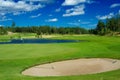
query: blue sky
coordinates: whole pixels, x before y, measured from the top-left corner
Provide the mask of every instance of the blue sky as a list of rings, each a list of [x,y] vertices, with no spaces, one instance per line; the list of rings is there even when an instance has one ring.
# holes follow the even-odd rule
[[[95,28],[96,25],[98,20],[105,20],[106,18],[110,18],[119,13],[120,15],[120,1],[118,0],[0,0],[0,26],[10,26],[13,21],[15,22],[17,26],[32,26],[47,25],[59,27],[64,26],[79,26],[90,29],[93,28]]]

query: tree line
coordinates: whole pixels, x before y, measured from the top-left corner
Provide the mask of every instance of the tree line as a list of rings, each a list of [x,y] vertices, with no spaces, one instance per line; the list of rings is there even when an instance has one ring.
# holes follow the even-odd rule
[[[91,33],[99,35],[103,35],[110,34],[119,33],[120,35],[120,14],[117,15],[109,19],[107,18],[105,21],[99,20],[95,29],[90,30]]]
[[[14,21],[11,26],[7,27],[1,27],[3,31],[4,29],[6,32],[2,34],[6,34],[7,31],[10,31],[16,33],[36,33],[37,35],[46,34],[63,34],[61,35],[68,34],[86,34],[90,32],[86,29],[79,27],[58,27],[44,26],[35,26],[23,27],[19,26],[21,27],[17,27],[16,25]]]

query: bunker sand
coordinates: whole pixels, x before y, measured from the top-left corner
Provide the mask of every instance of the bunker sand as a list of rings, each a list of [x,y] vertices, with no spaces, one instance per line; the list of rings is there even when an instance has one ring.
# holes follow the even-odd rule
[[[106,59],[95,58],[91,59],[82,59],[70,60],[57,62],[46,64],[35,66],[25,70],[25,71],[22,72],[23,75],[36,76],[63,76],[76,75],[91,74],[99,73],[113,70],[120,69],[120,60],[110,59]]]

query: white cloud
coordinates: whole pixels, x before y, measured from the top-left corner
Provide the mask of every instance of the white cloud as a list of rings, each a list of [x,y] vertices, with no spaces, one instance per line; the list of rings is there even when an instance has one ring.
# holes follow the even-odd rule
[[[81,22],[81,24],[90,24],[90,22]]]
[[[40,16],[41,16],[41,14],[37,14],[37,15],[30,16],[30,18],[36,18]]]
[[[54,11],[56,12],[60,12],[61,10],[61,8],[59,8]]]
[[[48,22],[57,22],[59,20],[56,18],[51,19],[45,20]]]
[[[24,14],[27,12],[14,12],[13,15],[17,15]]]
[[[99,15],[95,17],[98,19],[103,20],[108,18],[108,19],[113,17],[114,15],[114,13],[110,13],[107,15],[101,16]]]
[[[65,2],[61,5],[64,6],[68,6],[77,5],[81,3],[91,3],[90,0],[65,0]]]
[[[78,20],[76,21],[67,23],[70,25],[73,25],[78,26],[82,24],[82,25],[86,25],[91,23],[91,22]]]
[[[24,1],[21,1],[15,2],[12,0],[0,0],[0,15],[5,14],[3,15],[10,13],[14,14],[15,15],[25,12],[29,12],[35,10],[36,10],[43,7],[44,6],[39,3],[40,4],[31,4]]]
[[[65,14],[62,15],[65,17],[70,16],[74,16],[81,15],[85,14],[84,8],[85,10],[85,5],[81,5],[77,6],[73,7],[75,8],[67,9]]]
[[[6,21],[13,20],[10,18],[5,17],[7,16],[0,16],[0,20],[1,22]]]
[[[54,3],[56,1],[54,0],[24,0],[23,1],[31,2],[35,2],[48,3]]]
[[[78,22],[71,22],[67,24],[71,25],[78,26],[81,24]]]
[[[120,3],[116,3],[114,4],[113,4],[109,7],[111,8],[120,7]]]

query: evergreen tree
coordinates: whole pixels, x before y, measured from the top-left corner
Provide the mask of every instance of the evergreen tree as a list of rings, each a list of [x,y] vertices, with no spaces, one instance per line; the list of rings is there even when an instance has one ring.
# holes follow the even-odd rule
[[[97,34],[102,35],[106,34],[105,33],[105,26],[104,22],[100,21],[99,20],[96,28]]]
[[[12,22],[11,28],[13,33],[14,31],[15,33],[15,26],[16,26],[15,22]]]

